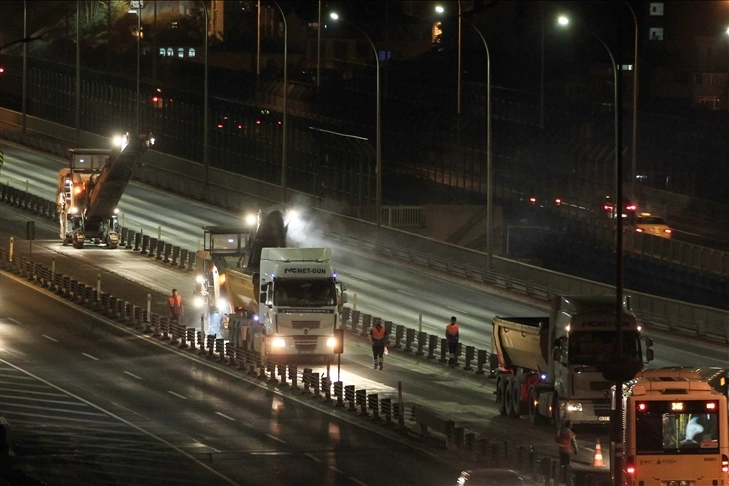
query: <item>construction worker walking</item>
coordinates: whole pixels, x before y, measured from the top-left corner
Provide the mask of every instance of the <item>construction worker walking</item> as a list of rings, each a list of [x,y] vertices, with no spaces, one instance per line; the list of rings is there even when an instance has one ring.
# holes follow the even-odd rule
[[[372,346],[374,369],[383,369],[383,358],[388,341],[388,336],[386,327],[382,323],[382,319],[376,319],[375,324],[370,331],[370,338]]]
[[[168,299],[168,307],[170,319],[171,320],[179,322],[181,319],[184,312],[182,297],[178,293],[178,289],[172,289],[172,295]]]
[[[560,468],[561,477],[563,483],[568,485],[571,484],[570,477],[571,456],[578,453],[578,448],[575,435],[571,428],[572,424],[570,420],[566,420],[558,431],[554,441],[558,443],[559,448]]]
[[[456,355],[458,350],[459,338],[459,328],[456,317],[452,315],[450,322],[446,327],[445,336],[447,341],[449,356],[449,366],[455,368],[457,365]]]

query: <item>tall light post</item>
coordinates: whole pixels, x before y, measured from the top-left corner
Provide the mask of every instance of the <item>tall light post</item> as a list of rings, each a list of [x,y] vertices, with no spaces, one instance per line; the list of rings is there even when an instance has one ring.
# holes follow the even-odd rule
[[[80,0],[76,0],[76,70],[75,91],[76,95],[75,102],[75,130],[76,146],[80,146],[80,98],[81,94],[80,85]]]
[[[286,17],[278,2],[274,1],[273,2],[281,14],[284,26],[284,45],[283,78],[283,115],[282,136],[283,140],[282,145],[282,160],[281,183],[281,200],[284,204],[287,200],[287,129],[288,125],[287,120],[287,110],[288,76],[287,71],[288,61],[287,57],[288,47],[288,29]]]
[[[486,40],[481,31],[469,19],[463,19],[476,31],[483,43],[486,53],[487,65],[487,89],[486,98],[487,102],[486,123],[486,132],[487,148],[486,152],[487,178],[487,222],[486,226],[487,248],[487,269],[492,270],[493,242],[493,193],[492,140],[491,88],[490,53]],[[461,20],[460,5],[459,1],[459,45],[460,43],[460,22]],[[441,7],[436,7],[436,12],[443,13],[445,10]]]
[[[633,76],[633,92],[632,147],[631,182],[631,202],[635,204],[637,172],[637,117],[638,95],[638,52],[639,32],[637,18],[633,7],[625,0],[624,1],[625,5],[630,9],[634,23],[634,53]],[[617,201],[616,204],[622,204],[622,201]]]
[[[203,128],[204,132],[203,137],[203,151],[204,173],[204,188],[207,188],[209,180],[209,107],[209,93],[208,70],[208,40],[209,22],[207,6],[205,1],[201,1],[203,9],[205,22],[204,31],[204,107]]]
[[[26,100],[27,72],[27,65],[28,43],[24,41],[23,46],[23,56],[22,79],[22,133],[25,134],[26,130],[27,104]],[[27,39],[27,2],[23,0],[23,38]]]
[[[140,90],[140,76],[141,54],[141,9],[142,3],[140,0],[137,7],[137,45],[136,80],[136,123],[135,127],[137,136],[139,134],[141,129],[140,124],[140,105],[141,101]]]
[[[381,167],[381,123],[380,106],[381,102],[380,97],[380,75],[379,56],[375,45],[370,37],[365,31],[355,24],[340,18],[337,13],[331,13],[330,16],[333,20],[340,20],[349,24],[355,28],[367,39],[371,46],[375,57],[376,69],[376,223],[378,236],[380,235],[381,223],[382,176]]]
[[[614,394],[615,409],[610,421],[611,437],[611,471],[614,486],[619,486],[623,484],[622,405],[622,392],[623,384],[628,378],[621,375],[620,362],[623,358],[623,337],[622,328],[623,300],[622,209],[622,204],[616,218],[616,236],[615,240],[616,254],[616,329],[617,337],[613,354],[610,359],[615,362],[615,375],[613,380],[615,383]],[[613,110],[614,108],[615,170],[616,202],[622,201],[623,188],[622,183],[621,133],[620,126],[621,119],[619,79],[616,63],[613,54],[605,42],[593,32],[588,32],[600,42],[606,50],[611,60],[613,74],[614,92]],[[569,25],[569,18],[562,16],[557,20],[560,25],[565,26]]]

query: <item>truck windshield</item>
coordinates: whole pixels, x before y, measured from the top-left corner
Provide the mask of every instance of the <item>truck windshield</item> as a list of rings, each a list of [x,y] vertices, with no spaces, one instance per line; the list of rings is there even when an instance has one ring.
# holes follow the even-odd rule
[[[277,278],[274,282],[274,296],[273,303],[278,306],[311,307],[328,306],[335,305],[337,300],[335,283],[333,279],[318,279],[314,280]]]
[[[642,409],[635,409],[635,437],[637,454],[696,454],[719,453],[719,418],[720,408],[717,401],[713,401],[714,405],[713,409],[708,409],[706,405],[710,402],[702,400],[684,401],[655,401],[635,402],[635,406]]]
[[[568,355],[570,364],[576,365],[597,366],[599,357],[611,352],[615,342],[616,332],[613,330],[609,331],[589,331],[575,332],[570,334]],[[631,331],[623,330],[623,353],[627,355],[640,358],[641,354],[640,337],[638,331]]]

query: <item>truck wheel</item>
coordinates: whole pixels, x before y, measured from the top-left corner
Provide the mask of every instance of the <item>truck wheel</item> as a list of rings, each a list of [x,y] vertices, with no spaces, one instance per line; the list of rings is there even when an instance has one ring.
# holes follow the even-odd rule
[[[535,388],[531,386],[529,394],[528,410],[530,422],[534,425],[540,425],[545,423],[545,418],[539,414],[539,394]]]
[[[553,396],[552,404],[551,409],[551,415],[549,418],[550,422],[558,427],[560,425],[559,408],[559,398],[556,391]]]
[[[514,396],[513,390],[514,386],[514,382],[516,381],[514,376],[508,376],[507,380],[505,380],[504,393],[504,400],[506,411],[506,415],[512,418],[518,416],[514,413],[515,411]]]
[[[502,376],[497,376],[496,395],[496,402],[499,414],[502,415],[506,415],[506,410],[505,397],[506,393],[505,391],[506,383],[506,379]]]
[[[518,418],[522,415],[521,390],[521,384],[519,380],[514,376],[511,385],[510,392],[512,396],[512,409],[510,415],[512,417]]]

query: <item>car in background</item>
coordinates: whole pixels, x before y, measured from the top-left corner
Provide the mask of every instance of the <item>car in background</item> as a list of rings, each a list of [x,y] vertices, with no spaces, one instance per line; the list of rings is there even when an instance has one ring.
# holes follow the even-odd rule
[[[615,200],[614,196],[607,195],[602,198],[600,204],[601,210],[610,218],[615,218],[617,213],[616,208]],[[636,215],[637,209],[637,205],[628,198],[624,197],[622,199],[622,216],[624,217],[630,218]]]
[[[456,486],[514,486],[527,485],[534,486],[538,483],[528,480],[525,476],[514,470],[508,469],[485,468],[479,469],[463,471],[457,481]]]
[[[662,218],[652,215],[649,213],[640,213],[639,215],[629,220],[629,225],[633,228],[636,233],[642,233],[657,236],[662,238],[671,239],[672,235],[672,230],[666,222]]]

